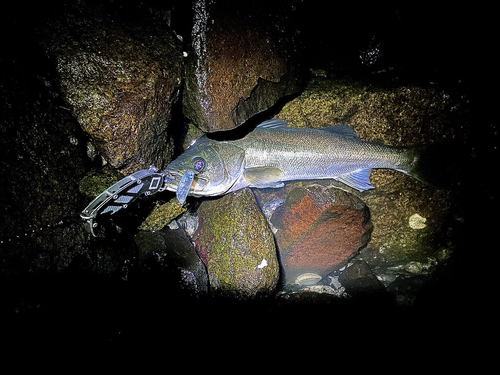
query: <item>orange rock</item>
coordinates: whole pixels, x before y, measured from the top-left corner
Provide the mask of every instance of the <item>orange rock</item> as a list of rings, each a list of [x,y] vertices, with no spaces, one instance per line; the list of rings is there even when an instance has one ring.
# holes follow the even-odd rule
[[[275,210],[272,216],[267,215],[272,225],[275,229],[275,236],[278,247],[286,283],[294,283],[297,276],[306,273],[315,273],[323,277],[342,266],[357,250],[368,242],[371,225],[368,208],[360,199],[346,192],[329,185],[328,180],[287,184],[282,193],[283,204]],[[276,192],[272,193],[257,192],[260,203],[264,205],[276,198]]]

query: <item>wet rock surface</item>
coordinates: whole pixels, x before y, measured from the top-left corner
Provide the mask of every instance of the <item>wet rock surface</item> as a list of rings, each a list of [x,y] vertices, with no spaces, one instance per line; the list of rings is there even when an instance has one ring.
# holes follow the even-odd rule
[[[159,204],[156,205],[151,213],[147,217],[139,227],[140,230],[151,231],[161,230],[170,223],[177,217],[187,210],[183,206],[179,205],[177,199],[175,198],[165,203]]]
[[[298,283],[304,285],[315,284],[337,269],[346,264],[347,260],[368,242],[371,225],[369,218],[369,212],[363,201],[356,197],[333,186],[327,181],[287,183],[286,188],[275,191],[255,191],[256,196],[274,231],[281,261],[284,281],[288,284]],[[310,274],[320,276],[315,280],[309,278],[306,282],[303,277]]]
[[[219,199],[202,202],[197,213],[199,223],[196,231],[193,236],[197,251],[207,268],[211,290],[214,294],[238,298],[249,298],[259,296],[265,296],[274,293],[279,277],[279,267],[273,235],[253,196],[252,192],[248,189],[245,189],[229,194]]]
[[[381,297],[380,296],[387,292],[383,285],[365,262],[358,260],[354,260],[354,262],[342,272],[338,278],[338,282],[343,286],[349,295],[355,297],[360,295]]]
[[[186,82],[183,103],[184,113],[204,131],[209,132],[232,129],[242,124],[254,115],[271,107],[280,98],[297,92],[301,87],[301,75],[297,61],[297,42],[293,25],[288,19],[292,6],[283,0],[281,6],[275,5],[280,12],[270,12],[267,7],[261,9],[262,1],[237,4],[231,1],[208,2],[204,0],[194,1],[194,26],[192,32],[192,49],[188,57],[186,69]]]
[[[166,25],[162,24],[153,18],[137,21],[133,19],[122,19],[106,12],[102,7],[98,6],[93,9],[76,7],[72,12],[44,26],[41,31],[46,54],[55,61],[59,77],[62,94],[83,130],[88,133],[98,150],[111,165],[126,174],[154,165],[161,167],[171,160],[174,148],[171,137],[171,127],[172,109],[178,99],[182,76],[183,64],[179,41]]]
[[[453,194],[449,191],[422,185],[418,182],[410,186],[392,173],[385,171],[377,171],[373,179],[375,186],[378,186],[378,191],[369,192],[365,195],[364,200],[370,208],[374,228],[370,244],[361,252],[360,257],[365,260],[387,285],[396,279],[431,273],[437,264],[447,259],[451,254],[456,246],[453,241],[461,227],[459,212],[455,211]],[[380,185],[374,181],[386,180]],[[417,224],[414,217],[421,217]],[[422,219],[425,219],[425,226],[422,225]],[[415,267],[417,262],[422,267]]]
[[[122,175],[118,171],[111,167],[106,166],[103,168],[94,168],[87,173],[79,182],[79,192],[84,195],[91,200],[93,199],[103,191],[121,179]]]
[[[407,146],[450,141],[462,142],[466,139],[470,125],[467,110],[467,98],[454,95],[444,89],[431,85],[418,85],[407,83],[380,82],[354,79],[346,80],[334,78],[323,72],[314,72],[304,91],[301,95],[285,104],[277,116],[289,122],[292,127],[311,128],[342,124],[349,124],[361,139],[396,146]]]

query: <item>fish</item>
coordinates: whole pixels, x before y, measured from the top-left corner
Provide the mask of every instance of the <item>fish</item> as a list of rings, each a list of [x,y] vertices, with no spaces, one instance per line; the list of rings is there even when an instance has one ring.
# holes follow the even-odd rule
[[[176,193],[180,204],[183,204],[187,196],[202,197],[211,197],[224,195],[247,187],[254,188],[280,188],[288,181],[303,180],[334,179],[360,192],[371,189],[370,176],[371,170],[380,168],[397,170],[425,182],[425,168],[429,163],[428,158],[422,158],[422,147],[395,147],[362,140],[355,133],[352,127],[345,125],[339,125],[312,129],[292,128],[283,119],[272,119],[262,123],[241,139],[223,141],[211,139],[208,135],[204,135],[165,168],[165,189]]]
[[[95,198],[80,214],[86,229],[96,237],[97,217],[107,214],[114,215],[127,207],[143,195],[149,196],[167,190],[176,193],[178,204],[183,205],[188,196],[201,197],[212,197],[221,196],[245,188],[281,188],[287,181],[302,180],[334,179],[360,192],[372,189],[370,174],[372,169],[383,168],[397,170],[428,184],[448,188],[454,185],[459,186],[462,180],[460,171],[467,170],[464,149],[458,145],[437,143],[428,145],[408,147],[397,147],[366,141],[359,138],[349,125],[340,125],[310,129],[292,128],[282,119],[272,119],[262,123],[244,137],[230,140],[217,140],[205,135],[197,140],[162,171],[153,166],[125,177],[108,188]]]

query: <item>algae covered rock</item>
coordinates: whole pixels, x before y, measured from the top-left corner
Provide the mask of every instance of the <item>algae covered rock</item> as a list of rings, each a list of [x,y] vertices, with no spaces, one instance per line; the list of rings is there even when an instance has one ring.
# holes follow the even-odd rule
[[[273,293],[279,278],[279,268],[273,235],[253,196],[252,192],[248,189],[244,189],[215,200],[203,201],[198,210],[199,225],[193,236],[197,251],[207,267],[211,287],[216,294],[241,298],[250,298]]]
[[[88,198],[92,200],[110,186],[119,181],[122,177],[117,171],[108,167],[106,167],[101,170],[92,170],[85,175],[82,179],[79,184],[79,191],[83,194]]]
[[[173,152],[170,124],[172,107],[177,100],[181,83],[183,64],[179,41],[167,27],[151,20],[144,20],[139,24],[123,21],[103,11],[86,9],[84,13],[77,11],[45,27],[43,43],[50,58],[55,61],[63,96],[84,131],[88,133],[99,151],[110,164],[125,174],[154,165],[160,167],[171,160]]]
[[[395,172],[383,171],[376,171],[373,179],[376,190],[367,192],[363,198],[370,208],[374,228],[371,240],[367,247],[361,252],[360,256],[387,284],[399,277],[405,277],[428,273],[435,265],[449,257],[454,246],[453,239],[458,223],[457,214],[454,210],[453,192],[428,186],[416,181],[412,184],[410,180],[396,178]],[[375,183],[383,179],[384,183]],[[416,224],[414,218],[419,218]],[[419,266],[415,267],[417,262]]]
[[[362,139],[396,146],[406,146],[440,141],[463,140],[466,135],[466,128],[468,124],[468,115],[465,111],[465,104],[462,98],[456,98],[446,91],[437,87],[430,86],[426,87],[408,84],[394,85],[383,85],[359,81],[316,76],[310,80],[303,93],[285,105],[277,116],[289,122],[290,126],[312,128],[342,124],[347,124],[353,127],[356,134]]]
[[[156,205],[152,212],[148,216],[139,227],[140,230],[152,231],[157,230],[161,230],[174,219],[187,210],[183,206],[178,204],[177,198],[174,198],[168,201],[168,202]]]

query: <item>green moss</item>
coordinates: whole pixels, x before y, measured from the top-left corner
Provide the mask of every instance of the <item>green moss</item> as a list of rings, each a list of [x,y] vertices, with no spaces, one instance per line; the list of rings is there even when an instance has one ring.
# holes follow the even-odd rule
[[[327,125],[334,125],[338,124],[349,123],[356,109],[370,97],[370,88],[359,83],[322,79],[318,79],[309,83],[302,95],[284,106],[278,117],[288,121],[292,126],[301,128],[308,127],[319,127]]]
[[[399,146],[455,139],[464,136],[463,127],[459,135],[457,122],[465,125],[468,117],[463,104],[448,93],[435,87],[423,87],[411,85],[404,85],[396,87],[369,84],[361,81],[339,80],[316,76],[306,87],[302,94],[285,105],[277,116],[289,122],[291,126],[302,128],[314,128],[331,125],[346,124],[352,125],[357,135],[366,140]]]
[[[149,231],[160,230],[178,216],[186,211],[186,210],[183,206],[179,205],[176,198],[174,198],[169,201],[163,204],[157,205],[150,214],[139,227],[140,230]]]
[[[102,170],[92,170],[80,181],[79,186],[79,191],[90,199],[94,198],[101,193],[110,186],[124,177],[115,170],[111,168],[105,168]]]
[[[183,148],[186,149],[190,147],[192,143],[204,135],[204,133],[191,122],[189,122],[187,132],[185,136],[183,144]]]
[[[299,204],[302,200],[307,194],[306,190],[299,187],[290,191],[286,199],[285,206],[290,207],[293,205]]]
[[[218,293],[245,298],[274,292],[279,276],[279,268],[276,253],[274,239],[266,221],[256,203],[252,193],[248,188],[228,195],[216,200],[206,201],[202,203],[198,211],[200,225],[194,237],[198,251],[207,265],[211,285]],[[259,267],[265,259],[264,266]]]

